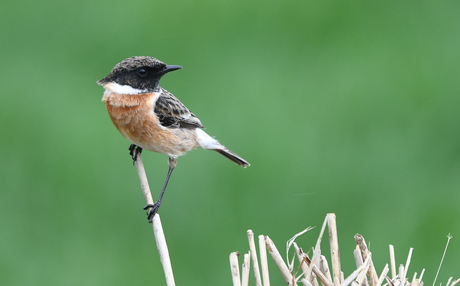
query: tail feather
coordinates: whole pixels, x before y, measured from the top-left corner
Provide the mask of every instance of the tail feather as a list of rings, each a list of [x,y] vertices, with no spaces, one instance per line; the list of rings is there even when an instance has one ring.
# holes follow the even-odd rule
[[[229,150],[225,148],[226,149],[213,149],[217,152],[222,155],[231,160],[237,164],[245,168],[251,165],[247,162],[247,161],[240,157],[236,154]]]
[[[196,129],[197,139],[198,146],[204,149],[211,150],[213,150],[217,152],[243,167],[247,167],[251,165],[246,161],[222,145],[216,140],[200,129]]]

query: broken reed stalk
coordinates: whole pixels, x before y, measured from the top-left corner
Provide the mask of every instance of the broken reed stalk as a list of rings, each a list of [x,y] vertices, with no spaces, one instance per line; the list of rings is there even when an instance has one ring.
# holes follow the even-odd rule
[[[266,235],[265,240],[266,246],[268,251],[272,257],[276,265],[280,271],[285,280],[288,285],[297,285],[293,279],[293,277],[290,272],[279,252],[271,239],[267,236]]]
[[[390,261],[392,277],[390,278],[395,279],[396,277],[396,265],[395,261],[394,246],[390,244],[389,246],[390,256]]]
[[[365,261],[370,254],[370,253],[368,249],[363,236],[359,234],[355,234],[355,240],[361,251],[362,257]],[[369,280],[371,284],[371,286],[377,286],[378,280],[379,280],[375,269],[372,261],[371,259],[368,271]]]
[[[262,272],[263,284],[259,284],[260,280],[256,282],[256,286],[269,286],[267,258],[265,245],[287,284],[293,286],[299,281],[306,286],[319,286],[318,281],[323,286],[369,286],[367,280],[369,280],[371,286],[423,286],[422,280],[425,269],[422,269],[419,279],[415,271],[411,280],[407,278],[413,250],[411,247],[405,264],[400,264],[397,273],[394,249],[390,244],[390,264],[386,264],[378,277],[372,259],[372,254],[369,250],[362,235],[355,234],[356,248],[353,252],[356,264],[356,269],[346,279],[340,269],[340,260],[337,235],[336,218],[334,214],[328,214],[323,224],[311,258],[296,244],[295,239],[312,228],[308,228],[289,239],[286,244],[287,265],[272,240],[267,236],[259,235],[259,243],[260,259]],[[249,253],[252,258],[255,276],[257,276],[258,263],[256,249],[254,243],[254,233],[248,229],[248,236],[250,251],[245,258],[245,264],[243,264],[243,273],[249,273]],[[329,230],[329,241],[331,252],[331,262],[333,277],[331,277],[326,257],[321,254],[320,244],[327,223]],[[230,258],[232,262],[232,255],[236,261],[231,263],[234,286],[246,285],[247,281],[246,274],[240,281],[237,258],[233,252]],[[289,256],[289,249],[293,244],[299,264],[296,268],[294,262],[295,257],[290,261]],[[460,278],[456,280],[450,277],[446,286],[454,286],[460,282]],[[391,269],[392,280],[387,276]],[[448,241],[452,238],[449,234]]]
[[[265,242],[265,238],[262,234],[258,236],[259,242],[260,260],[262,273],[263,285],[266,286],[270,286],[269,276],[268,265],[266,250]],[[257,256],[256,252],[254,252],[254,256]]]
[[[233,285],[236,286],[241,286],[239,269],[238,262],[238,257],[239,253],[237,252],[232,252],[230,255],[229,259],[230,261],[231,270]]]
[[[330,249],[331,255],[331,259],[333,274],[333,281],[335,286],[339,286],[341,283],[341,274],[340,257],[338,243],[338,239],[336,223],[336,218],[335,214],[329,213],[331,214],[327,214],[327,221],[329,232]]]
[[[242,267],[242,281],[241,286],[248,286],[249,282],[250,266],[250,252],[251,254],[250,250],[249,253],[245,254],[244,255],[244,261]]]
[[[167,286],[175,286],[175,284],[169,253],[166,242],[159,214],[157,213],[153,218],[152,225],[156,243],[159,254],[160,260],[162,264],[165,275],[166,282]],[[144,196],[147,205],[151,205],[154,203],[152,197],[149,186],[143,163],[141,156],[141,153],[137,153],[137,158],[135,163],[140,181],[141,186]]]
[[[262,283],[260,274],[258,261],[256,253],[257,253],[256,250],[254,239],[254,233],[251,231],[253,230],[248,230],[247,232],[250,249],[251,256],[253,263],[253,267],[255,279],[256,286],[262,286]]]

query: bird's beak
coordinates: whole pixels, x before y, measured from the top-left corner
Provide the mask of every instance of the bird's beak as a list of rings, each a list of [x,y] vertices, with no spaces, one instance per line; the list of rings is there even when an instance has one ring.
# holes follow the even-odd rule
[[[167,73],[175,70],[182,69],[182,67],[177,65],[167,65],[166,68],[165,68],[157,73],[157,75],[163,75]]]

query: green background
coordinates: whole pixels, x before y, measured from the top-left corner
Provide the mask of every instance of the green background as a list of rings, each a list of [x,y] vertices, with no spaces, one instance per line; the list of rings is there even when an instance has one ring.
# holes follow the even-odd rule
[[[228,257],[231,251],[247,252],[246,229],[253,229],[256,235],[269,235],[283,254],[286,240],[308,226],[319,226],[296,240],[305,250],[314,245],[327,212],[336,212],[342,268],[346,277],[355,269],[353,255],[355,233],[361,233],[370,244],[378,274],[389,261],[388,244],[395,245],[397,264],[405,264],[410,247],[415,247],[408,276],[425,268],[424,282],[431,286],[450,231],[453,236],[437,283],[446,283],[449,276],[459,277],[460,237],[460,1],[390,1],[372,2],[350,1],[34,1],[3,0],[0,5],[0,132],[0,285],[165,285],[151,227],[146,221],[138,178],[127,150],[129,144],[112,125],[101,100],[104,89],[96,84],[120,61],[134,55],[151,55],[169,64],[183,65],[183,69],[165,76],[160,85],[172,92],[200,118],[208,133],[253,164],[245,170],[213,152],[196,150],[179,159],[160,210],[177,285],[232,285]],[[167,171],[167,156],[146,151],[143,156],[154,197],[158,196]],[[272,285],[285,285],[281,276],[270,259]],[[322,250],[329,257],[326,240]]]

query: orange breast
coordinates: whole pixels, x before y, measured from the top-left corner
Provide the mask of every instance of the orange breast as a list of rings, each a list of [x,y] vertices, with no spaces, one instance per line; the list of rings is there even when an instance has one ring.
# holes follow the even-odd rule
[[[196,144],[196,135],[194,130],[170,129],[163,127],[159,124],[158,118],[154,115],[153,110],[154,105],[158,96],[156,93],[151,93],[131,95],[118,94],[113,92],[105,92],[103,100],[113,123],[120,133],[131,142],[147,150],[167,154],[168,156],[177,157],[191,149],[195,148]]]

